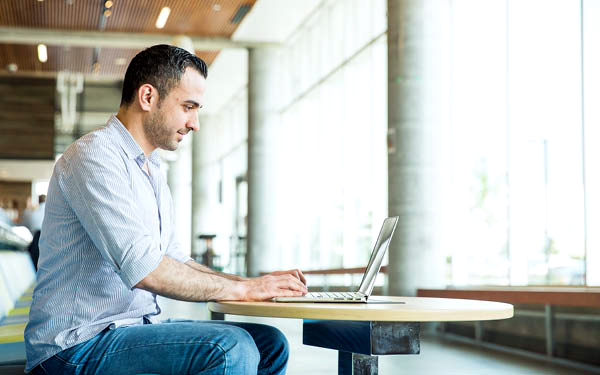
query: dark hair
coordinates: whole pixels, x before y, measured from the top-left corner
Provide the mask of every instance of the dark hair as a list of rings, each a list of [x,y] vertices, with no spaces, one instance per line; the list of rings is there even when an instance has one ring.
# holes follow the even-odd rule
[[[121,102],[121,106],[131,104],[136,96],[136,91],[143,85],[147,83],[152,85],[158,90],[159,96],[159,103],[167,96],[171,89],[177,85],[185,71],[189,66],[197,71],[205,78],[207,77],[207,65],[203,60],[181,48],[169,45],[162,44],[150,47],[140,52],[132,59],[128,67],[124,78]]]

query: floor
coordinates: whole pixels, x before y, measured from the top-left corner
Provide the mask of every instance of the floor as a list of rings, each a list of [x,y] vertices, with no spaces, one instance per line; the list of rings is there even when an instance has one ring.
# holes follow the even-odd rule
[[[421,341],[421,354],[402,356],[379,356],[379,373],[383,375],[388,374],[455,375],[540,375],[581,375],[589,373],[517,356],[477,347],[472,345],[447,341],[434,336],[422,336]],[[226,316],[227,320],[244,321],[262,323],[275,326],[284,332],[290,343],[291,354],[287,375],[328,375],[337,373],[337,351],[302,345],[302,321],[298,319],[282,319],[235,316]],[[209,313],[205,304],[186,303],[163,299],[159,302],[163,308],[164,318],[173,317],[197,319],[208,319]]]

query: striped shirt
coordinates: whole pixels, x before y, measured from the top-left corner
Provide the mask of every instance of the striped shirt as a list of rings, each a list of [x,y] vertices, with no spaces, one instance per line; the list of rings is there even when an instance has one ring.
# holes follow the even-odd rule
[[[35,289],[25,336],[27,359],[26,372],[61,351],[90,339],[106,328],[143,324],[144,317],[154,323],[160,311],[155,294],[133,287],[156,268],[165,254],[181,262],[186,262],[192,259],[182,253],[179,244],[174,237],[172,200],[169,189],[160,171],[160,158],[156,150],[147,158],[128,131],[115,116],[111,116],[106,126],[79,139],[68,148],[56,164],[49,184],[45,214],[39,246],[38,283]],[[148,167],[149,174],[143,168],[145,163]]]

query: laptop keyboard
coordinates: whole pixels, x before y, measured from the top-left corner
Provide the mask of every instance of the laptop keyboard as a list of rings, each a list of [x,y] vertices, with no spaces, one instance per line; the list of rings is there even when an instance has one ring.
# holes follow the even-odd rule
[[[311,293],[307,293],[304,297],[313,298],[331,299],[338,300],[362,300],[362,295],[352,292],[313,292]]]

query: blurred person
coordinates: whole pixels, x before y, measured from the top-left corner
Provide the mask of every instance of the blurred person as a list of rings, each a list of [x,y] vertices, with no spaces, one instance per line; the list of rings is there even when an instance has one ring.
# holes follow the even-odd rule
[[[46,195],[42,194],[38,196],[38,204],[37,208],[33,208],[31,204],[31,198],[28,198],[27,207],[23,212],[19,221],[20,225],[27,227],[34,236],[36,232],[41,231],[45,211],[46,199]]]
[[[37,266],[39,255],[39,240],[41,232],[42,224],[44,218],[46,195],[42,194],[38,196],[38,207],[34,209],[31,205],[31,198],[28,198],[27,207],[23,212],[20,219],[20,224],[28,228],[32,234],[33,237],[31,242],[28,247],[29,252],[35,269],[37,270]]]
[[[34,292],[29,321],[25,331],[27,358],[26,370],[36,374],[281,374],[285,372],[289,352],[286,338],[276,328],[265,325],[232,322],[160,320],[156,294],[187,301],[230,300],[267,300],[277,296],[298,296],[306,293],[304,276],[299,270],[281,271],[257,278],[246,278],[217,272],[197,263],[183,253],[175,237],[171,193],[161,173],[158,149],[175,150],[185,135],[198,129],[198,110],[202,107],[207,69],[204,61],[180,48],[159,44],[143,51],[132,59],[124,78],[121,104],[117,116],[111,116],[106,126],[83,137],[70,146],[56,163],[49,186],[45,220],[41,231],[38,282]]]
[[[24,224],[28,216],[30,216],[31,212],[33,212],[34,208],[32,201],[31,196],[28,196],[26,200],[26,204],[24,209],[19,216],[19,218],[17,222],[19,226],[24,226],[28,227]]]

